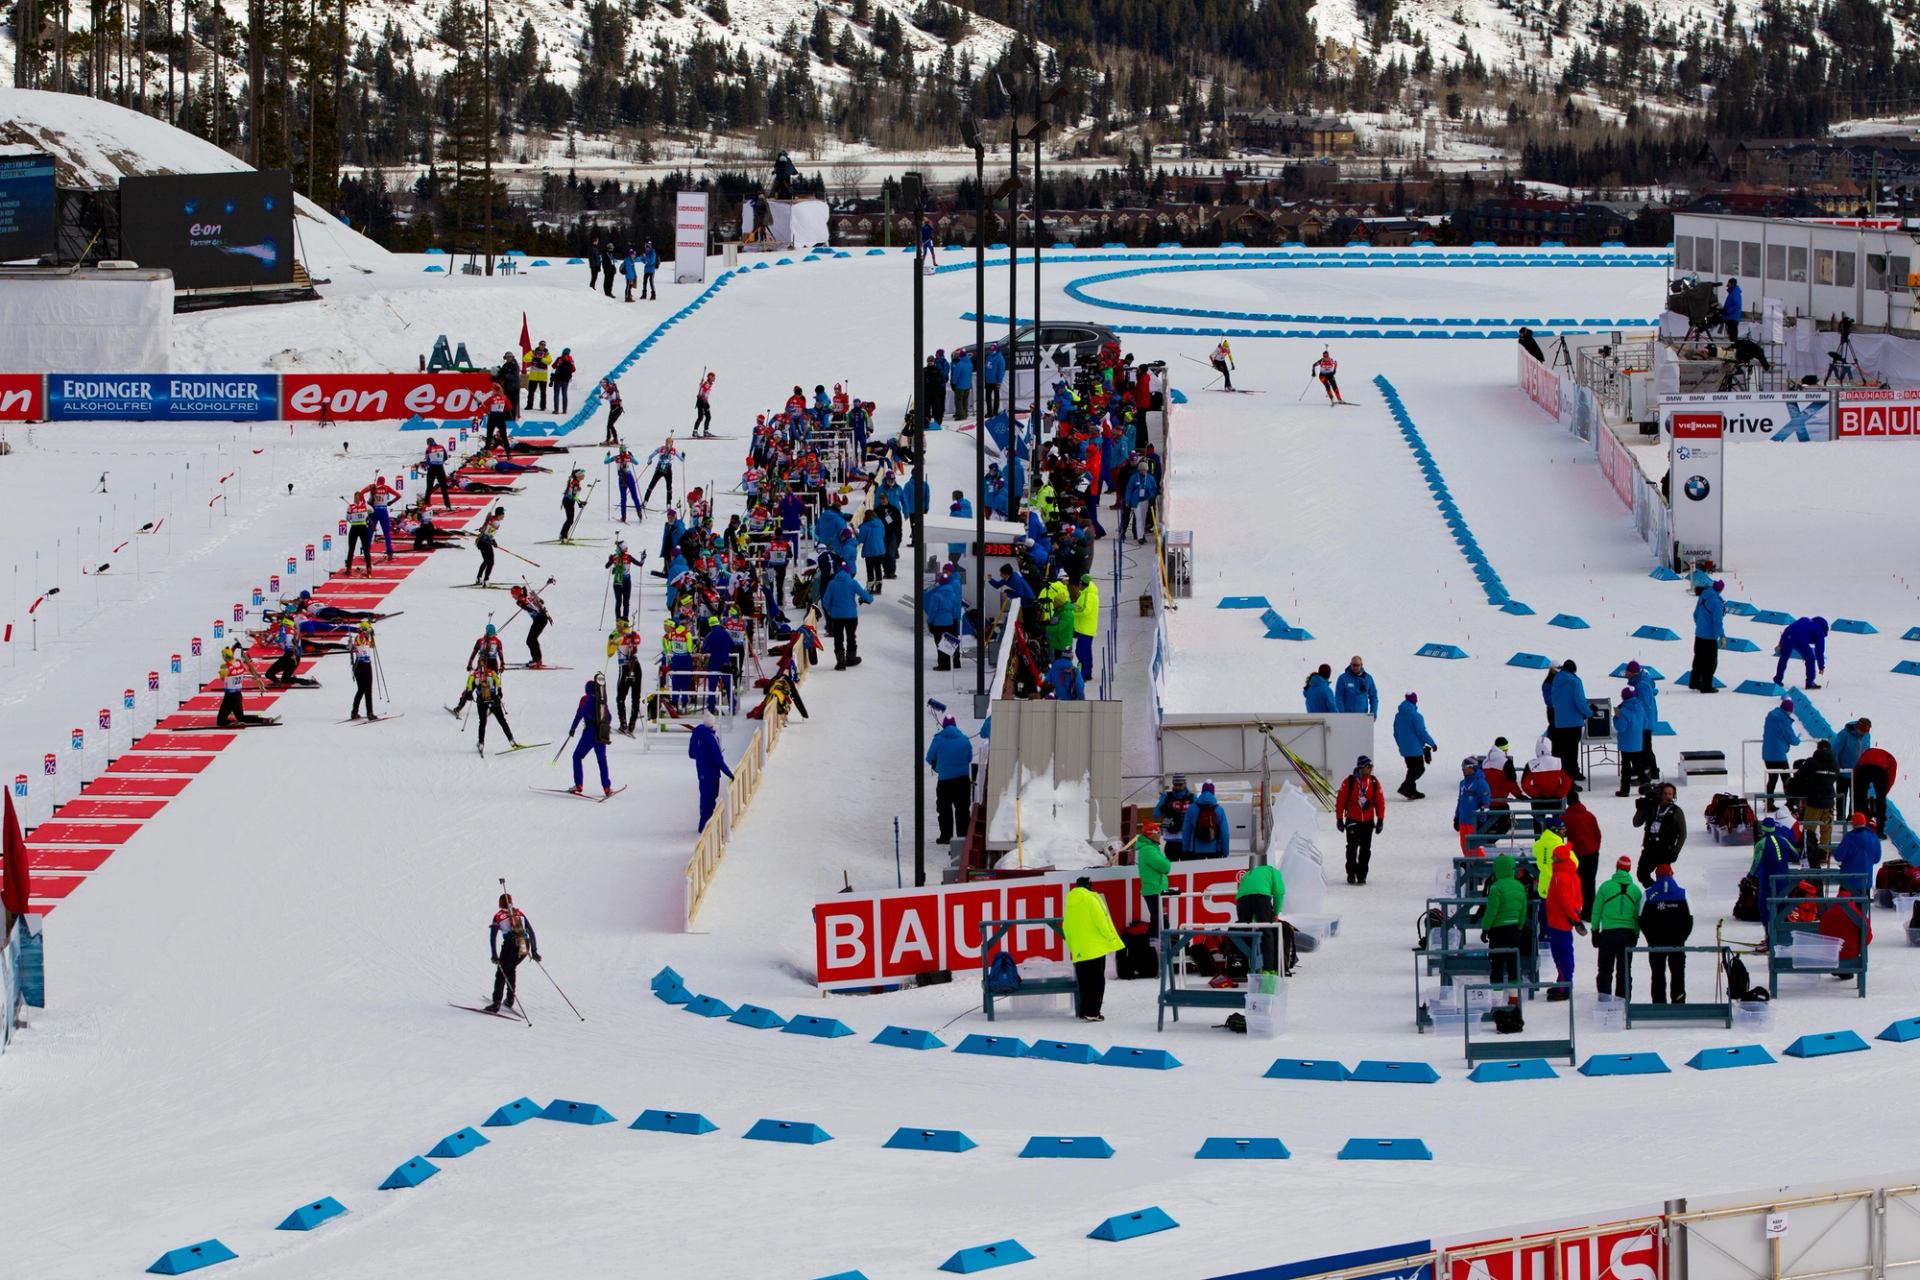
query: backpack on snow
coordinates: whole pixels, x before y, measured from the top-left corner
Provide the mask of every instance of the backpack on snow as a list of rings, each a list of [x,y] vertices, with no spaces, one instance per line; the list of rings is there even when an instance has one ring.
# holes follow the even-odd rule
[[[1771,998],[1768,988],[1753,986],[1745,963],[1729,949],[1722,948],[1722,964],[1725,971],[1729,1000],[1739,1002],[1762,1002]]]
[[[1735,919],[1747,922],[1761,922],[1758,888],[1758,878],[1756,874],[1749,873],[1741,879],[1738,886],[1737,899],[1732,912]]]
[[[1920,869],[1902,859],[1893,859],[1881,864],[1875,876],[1875,894],[1879,905],[1892,908],[1894,895],[1920,893]]]
[[[1135,921],[1122,934],[1123,946],[1115,959],[1116,975],[1120,980],[1157,978],[1158,957],[1153,947],[1146,921]]]
[[[1218,840],[1220,836],[1220,822],[1219,807],[1217,803],[1212,805],[1201,805],[1195,820],[1194,842],[1199,843],[1210,843]]]
[[[987,971],[986,984],[989,993],[1001,996],[1016,994],[1022,985],[1022,980],[1016,965],[1009,953],[1004,950],[995,953]]]

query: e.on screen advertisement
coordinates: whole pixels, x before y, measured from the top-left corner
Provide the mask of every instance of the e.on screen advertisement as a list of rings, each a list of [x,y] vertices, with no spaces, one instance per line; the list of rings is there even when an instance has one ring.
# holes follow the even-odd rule
[[[422,373],[386,374],[281,374],[281,416],[288,420],[319,421],[368,421],[401,420],[417,415],[427,418],[472,417],[491,387],[488,373]]]

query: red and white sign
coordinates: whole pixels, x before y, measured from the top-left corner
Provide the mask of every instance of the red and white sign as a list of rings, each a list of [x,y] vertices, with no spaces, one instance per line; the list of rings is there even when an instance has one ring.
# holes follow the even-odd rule
[[[1675,412],[1672,419],[1672,435],[1679,439],[1716,439],[1722,437],[1724,426],[1723,416],[1716,412]]]
[[[37,374],[0,374],[0,421],[38,421],[46,418],[45,377]]]
[[[1601,1231],[1582,1239],[1547,1240],[1529,1245],[1526,1237],[1516,1238],[1514,1250],[1469,1258],[1449,1257],[1447,1275],[1441,1280],[1556,1280],[1634,1280],[1663,1280],[1662,1226],[1658,1220],[1621,1224],[1618,1229]],[[1552,1249],[1560,1250],[1559,1271],[1553,1269]]]
[[[415,415],[432,418],[473,417],[490,388],[488,373],[422,373],[390,374],[284,374],[281,379],[281,416],[288,420],[367,421],[402,420]]]
[[[816,983],[823,988],[892,983],[933,971],[980,969],[980,925],[983,921],[1060,917],[1066,891],[1080,874],[1090,877],[1118,926],[1144,917],[1135,868],[1119,867],[1082,872],[837,896],[817,901],[813,909],[816,938]],[[1176,863],[1169,879],[1171,895],[1161,900],[1170,925],[1227,925],[1234,921],[1234,894],[1247,860],[1227,858]],[[1065,961],[1064,941],[1054,929],[1043,925],[1015,929],[1006,940],[1016,964],[1030,958]]]
[[[1597,454],[1601,471],[1616,494],[1630,512],[1633,508],[1633,488],[1635,465],[1625,446],[1611,429],[1596,430]]]
[[[1551,369],[1521,347],[1518,351],[1518,385],[1548,416],[1559,419],[1561,411],[1560,379]]]
[[[1835,418],[1835,437],[1840,438],[1901,439],[1920,437],[1920,389],[1899,390],[1856,390],[1839,392]]]

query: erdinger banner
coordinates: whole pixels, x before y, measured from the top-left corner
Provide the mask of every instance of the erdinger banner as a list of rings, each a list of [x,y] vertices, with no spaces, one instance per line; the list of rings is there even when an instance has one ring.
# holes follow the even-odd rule
[[[270,421],[278,416],[278,377],[270,374],[53,374],[46,376],[48,420],[193,421]]]
[[[1135,868],[1117,867],[1036,877],[833,896],[815,903],[816,983],[823,988],[893,983],[934,971],[979,970],[982,921],[1058,917],[1062,914],[1064,895],[1079,875],[1089,876],[1119,927],[1144,916]],[[1170,876],[1169,896],[1162,899],[1167,925],[1228,925],[1234,921],[1234,893],[1246,863],[1245,857],[1177,862]],[[1031,958],[1066,960],[1061,935],[1046,925],[1017,927],[1005,940],[1016,963]]]
[[[1834,435],[1844,439],[1901,439],[1920,438],[1920,389],[1900,390],[1844,390],[1838,393]]]
[[[281,415],[285,419],[303,421],[370,421],[403,420],[416,415],[427,418],[473,417],[491,387],[488,373],[422,373],[390,374],[281,374]]]

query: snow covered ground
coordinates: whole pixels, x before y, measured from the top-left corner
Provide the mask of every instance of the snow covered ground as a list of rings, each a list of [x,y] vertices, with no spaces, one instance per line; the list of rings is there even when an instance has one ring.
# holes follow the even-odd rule
[[[860,669],[816,671],[692,935],[681,932],[682,871],[694,834],[693,770],[673,743],[615,742],[616,800],[597,808],[529,791],[566,776],[542,751],[482,760],[443,712],[488,605],[463,591],[470,554],[441,552],[389,597],[380,643],[398,722],[339,726],[349,683],[328,659],[321,690],[283,697],[287,732],[244,736],[48,919],[49,1005],[0,1062],[8,1257],[23,1276],[135,1275],[165,1249],[217,1236],[242,1255],[232,1272],[291,1277],[480,1271],[503,1256],[544,1275],[926,1275],[955,1249],[1015,1236],[1037,1255],[1036,1276],[1209,1275],[1431,1234],[1437,1237],[1827,1176],[1868,1177],[1911,1159],[1899,1126],[1867,1126],[1842,1144],[1787,1143],[1753,1121],[1752,1092],[1687,1069],[1656,1081],[1564,1078],[1484,1090],[1465,1081],[1456,1037],[1414,1035],[1408,952],[1423,899],[1453,848],[1446,826],[1451,762],[1505,733],[1524,754],[1538,722],[1537,675],[1502,665],[1516,649],[1579,657],[1592,693],[1630,656],[1678,674],[1685,646],[1631,640],[1644,621],[1687,632],[1688,597],[1645,576],[1651,562],[1588,453],[1515,392],[1510,341],[1352,341],[1335,347],[1352,410],[1296,399],[1320,343],[1284,336],[1236,341],[1244,396],[1202,392],[1208,337],[1141,336],[1133,350],[1169,359],[1190,399],[1176,420],[1170,526],[1195,530],[1196,592],[1172,620],[1171,699],[1187,709],[1292,710],[1308,667],[1364,653],[1388,704],[1417,689],[1440,750],[1426,802],[1394,805],[1366,888],[1329,887],[1343,930],[1295,975],[1287,1032],[1271,1043],[1226,1036],[1202,1016],[1155,1034],[1149,983],[1114,984],[1101,1027],[1042,1012],[1002,1024],[1015,1034],[1170,1048],[1186,1065],[1167,1074],[892,1050],[865,1043],[885,1025],[981,1029],[974,984],[822,1002],[812,986],[812,898],[894,884],[892,819],[911,832],[911,615],[892,589],[865,611]],[[8,772],[26,771],[130,682],[336,518],[329,496],[420,442],[384,428],[53,428],[9,432],[0,538],[25,553],[77,526],[86,564],[100,514],[124,531],[167,505],[178,539],[133,578],[86,582],[68,560],[59,635],[0,664]],[[1822,707],[1833,720],[1873,714],[1877,740],[1906,756],[1920,696],[1888,671],[1916,603],[1889,520],[1920,471],[1920,456],[1888,443],[1732,450],[1729,594],[1767,607],[1871,619],[1881,635],[1836,638]],[[895,253],[753,271],[666,335],[626,378],[628,439],[643,445],[688,424],[699,370],[716,369],[715,428],[734,438],[792,387],[845,379],[897,423],[912,361],[909,260]],[[663,281],[658,305],[608,303],[566,273],[474,282],[355,252],[369,272],[340,272],[321,303],[179,317],[175,360],[184,369],[410,367],[439,331],[468,341],[477,356],[513,345],[520,313],[594,377],[698,291]],[[1252,310],[1400,315],[1630,314],[1658,307],[1656,272],[1599,268],[1528,270],[1373,270],[1152,275],[1102,286],[1104,297]],[[560,475],[528,476],[502,538],[554,576],[549,656],[573,671],[508,675],[507,710],[523,742],[563,736],[582,679],[602,662],[600,549],[527,547],[556,530]],[[1883,912],[1869,1000],[1812,978],[1790,984],[1765,1043],[1920,1013],[1920,969]],[[450,1009],[485,991],[484,931],[502,875],[536,924],[546,965],[587,1019],[579,1022],[536,969],[522,969],[531,1029]],[[1537,618],[1508,618],[1484,604],[1374,386],[1376,372],[1393,380],[1494,564]],[[619,1125],[511,1127],[416,1191],[376,1193],[387,1171],[521,1095],[598,1102]],[[721,999],[844,1019],[856,1037],[817,1041],[693,1018],[646,992],[662,964]],[[1764,701],[1663,691],[1661,754],[1756,738]],[[1278,1055],[1433,1060],[1445,1078],[1432,1088],[1263,1081],[1260,1073]],[[1766,1087],[1873,1097],[1906,1077],[1901,1047],[1770,1068]],[[1695,833],[1679,867],[1709,937],[1745,855]],[[1581,1051],[1656,1049],[1676,1064],[1699,1048],[1753,1037],[1709,1028],[1600,1033],[1581,1025]],[[1295,1159],[1223,1176],[1191,1153],[1212,1134],[1282,1136]],[[966,341],[973,280],[961,270],[928,279],[928,347]],[[1423,1136],[1433,1164],[1335,1164],[1332,1153],[1353,1136]],[[1037,1134],[1102,1134],[1118,1151],[1109,1162],[1016,1161],[1018,1145]],[[1048,257],[1046,314],[1120,323],[1129,315],[1068,300],[1067,281],[1114,267]],[[1083,1238],[1103,1217],[1163,1205],[1183,1227],[1116,1247]],[[1224,594],[1265,594],[1315,642],[1266,641],[1248,614],[1211,607]],[[964,1129],[981,1147],[958,1157],[882,1150],[898,1125]],[[732,487],[743,442],[681,438],[693,477]],[[179,472],[243,469],[247,494],[209,520]],[[624,1128],[643,1107],[704,1112],[720,1131],[693,1139]],[[971,476],[971,440],[942,432],[929,448],[937,497]],[[812,1148],[739,1141],[758,1117],[820,1124],[834,1140]],[[352,1212],[308,1236],[271,1230],[290,1209],[329,1193]],[[1598,800],[1609,856],[1635,848],[1623,802]],[[1427,640],[1461,644],[1472,657],[1449,665],[1411,656]],[[574,459],[600,475],[597,422],[573,437]],[[1761,655],[1727,655],[1722,677],[1766,676]],[[1557,610],[1586,616],[1587,632],[1547,628]],[[1151,735],[1142,700],[1128,705],[1130,734]],[[1648,1159],[1590,1160],[1628,1140]],[[585,534],[613,532],[596,494]],[[657,626],[658,581],[639,585]],[[110,467],[110,499],[87,492]]]

